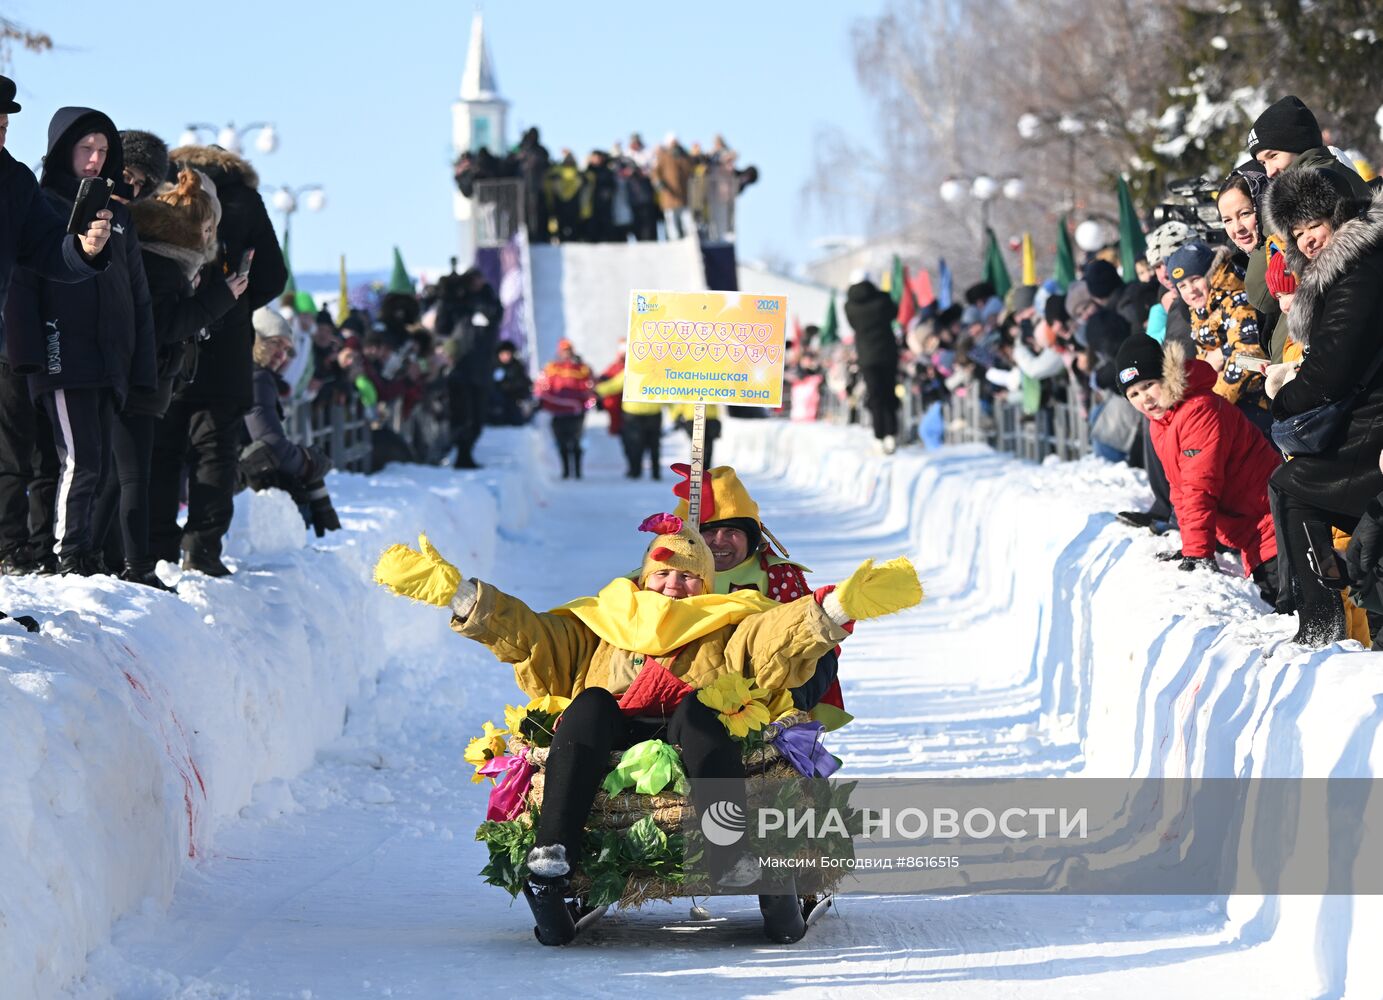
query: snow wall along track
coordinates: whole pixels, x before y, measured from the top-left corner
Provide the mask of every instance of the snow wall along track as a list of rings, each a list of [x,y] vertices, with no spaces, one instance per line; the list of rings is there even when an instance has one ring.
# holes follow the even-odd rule
[[[1267,614],[1250,582],[1233,575],[1184,574],[1150,557],[1169,542],[1119,525],[1110,512],[1147,502],[1146,492],[1128,469],[1093,460],[1075,464],[1025,465],[977,446],[926,454],[911,448],[888,460],[871,455],[860,429],[762,420],[735,421],[717,457],[755,480],[825,492],[839,498],[843,533],[875,554],[911,553],[929,596],[917,615],[918,642],[878,641],[862,628],[841,659],[848,707],[858,718],[837,737],[849,776],[1016,777],[1020,776],[1374,778],[1383,772],[1383,653],[1359,653],[1356,643],[1313,652],[1287,645],[1297,619]],[[1219,947],[1289,949],[1292,970],[1319,984],[1314,996],[1378,996],[1383,989],[1383,896],[1233,896],[1225,899]],[[960,653],[927,649],[949,622],[973,635],[978,622],[985,641]],[[823,563],[814,555],[815,580],[841,579],[854,565]],[[899,705],[922,706],[922,717],[900,719]]]

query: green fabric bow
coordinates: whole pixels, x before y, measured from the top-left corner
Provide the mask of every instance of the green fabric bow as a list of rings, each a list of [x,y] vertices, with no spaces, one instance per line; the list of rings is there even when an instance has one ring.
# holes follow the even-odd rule
[[[615,796],[632,784],[638,794],[656,795],[670,786],[675,793],[685,796],[689,788],[681,759],[677,751],[664,741],[654,739],[638,743],[625,751],[619,763],[604,780],[602,787],[607,795]]]

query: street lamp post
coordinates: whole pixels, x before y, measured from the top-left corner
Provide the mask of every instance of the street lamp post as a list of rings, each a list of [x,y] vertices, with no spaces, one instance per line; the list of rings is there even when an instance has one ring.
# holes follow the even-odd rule
[[[1025,191],[1024,181],[1016,176],[1001,180],[985,175],[980,175],[972,179],[960,177],[949,177],[940,185],[939,192],[942,200],[955,206],[967,197],[980,201],[982,222],[981,245],[985,244],[990,226],[990,205],[999,195],[1012,201],[1021,199]]]
[[[258,151],[265,154],[273,153],[277,149],[278,139],[275,127],[272,123],[256,122],[237,128],[233,122],[220,127],[204,123],[190,123],[182,134],[179,141],[183,146],[198,145],[201,141],[201,134],[205,132],[215,136],[216,143],[229,152],[239,155],[243,149],[241,140],[253,132],[259,132],[254,144]]]
[[[1097,119],[1089,119],[1067,113],[1042,115],[1032,112],[1026,112],[1017,119],[1016,128],[1021,138],[1026,142],[1037,143],[1047,138],[1060,138],[1066,142],[1068,156],[1068,192],[1070,211],[1075,212],[1077,205],[1076,174],[1076,160],[1079,138],[1092,128],[1103,135],[1108,129],[1107,122]]]
[[[327,205],[324,190],[320,184],[310,184],[295,187],[281,186],[273,194],[271,200],[274,208],[284,214],[284,243],[288,242],[292,214],[302,207],[313,213],[321,211]]]

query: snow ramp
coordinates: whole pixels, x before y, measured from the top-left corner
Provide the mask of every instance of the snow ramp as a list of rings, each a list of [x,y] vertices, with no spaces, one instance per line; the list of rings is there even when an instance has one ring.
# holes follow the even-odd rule
[[[544,362],[553,356],[558,340],[570,339],[581,356],[598,371],[615,359],[617,346],[627,335],[629,293],[631,289],[706,290],[706,283],[700,246],[695,238],[663,242],[540,245],[530,247],[532,291],[539,361]]]

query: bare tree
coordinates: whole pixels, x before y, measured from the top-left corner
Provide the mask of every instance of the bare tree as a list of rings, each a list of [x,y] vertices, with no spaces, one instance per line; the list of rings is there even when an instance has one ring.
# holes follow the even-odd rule
[[[26,50],[37,53],[48,51],[53,48],[53,39],[45,33],[36,31],[9,18],[0,16],[0,71],[7,73],[12,71],[14,46],[17,44]]]

